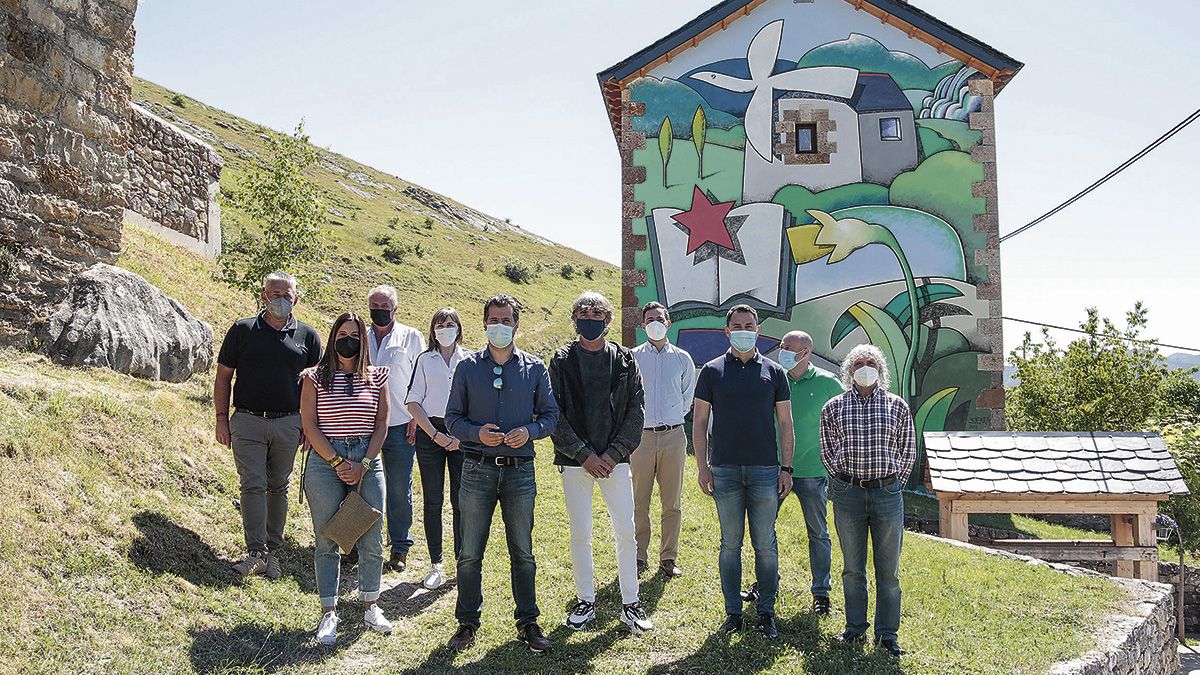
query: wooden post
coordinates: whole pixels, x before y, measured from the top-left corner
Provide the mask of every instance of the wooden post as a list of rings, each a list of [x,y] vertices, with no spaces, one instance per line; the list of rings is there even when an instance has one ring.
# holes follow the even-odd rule
[[[1111,532],[1114,543],[1119,546],[1134,546],[1134,535],[1133,516],[1125,515],[1112,515],[1110,519],[1111,523]],[[1134,578],[1134,563],[1130,561],[1116,561],[1114,565],[1114,576],[1128,578]]]
[[[1135,545],[1157,547],[1157,542],[1154,523],[1155,516],[1150,516],[1144,511],[1134,517],[1133,529]],[[1157,561],[1142,561],[1133,563],[1133,575],[1137,578],[1152,581],[1158,581],[1158,566]]]
[[[950,498],[939,498],[939,529],[941,537],[965,542],[969,540],[968,514],[954,511],[954,500]]]

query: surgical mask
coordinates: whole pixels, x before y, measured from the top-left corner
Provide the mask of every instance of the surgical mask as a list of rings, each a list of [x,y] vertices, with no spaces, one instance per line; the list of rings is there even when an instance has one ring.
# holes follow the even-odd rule
[[[865,387],[873,386],[878,381],[879,371],[875,368],[871,366],[863,366],[854,372],[853,377],[854,381],[859,385]]]
[[[485,330],[487,338],[490,344],[498,349],[502,349],[506,348],[512,344],[513,339],[514,327],[498,323],[488,325]]]
[[[606,328],[605,321],[598,319],[589,319],[581,318],[575,320],[576,328],[579,335],[584,339],[590,341],[594,341],[601,337],[604,333]]]
[[[785,370],[790,371],[797,365],[797,353],[789,350],[780,350],[778,354],[778,362]]]
[[[646,325],[644,329],[649,339],[656,341],[664,339],[667,335],[668,329],[664,323],[657,321],[652,321]]]
[[[384,327],[388,325],[392,322],[392,311],[388,309],[375,308],[370,310],[371,319],[373,324],[380,327]]]
[[[293,303],[290,298],[284,297],[279,297],[270,301],[267,306],[267,310],[270,315],[277,320],[282,320],[286,319],[291,315],[293,307]]]
[[[437,342],[444,347],[449,347],[457,341],[459,328],[456,326],[450,326],[448,327],[438,328],[434,331]]]
[[[756,345],[758,336],[756,331],[735,330],[730,333],[730,341],[735,350],[744,353],[751,351]]]
[[[335,350],[341,357],[349,359],[358,356],[361,348],[361,341],[357,338],[350,336],[344,336],[335,340]]]

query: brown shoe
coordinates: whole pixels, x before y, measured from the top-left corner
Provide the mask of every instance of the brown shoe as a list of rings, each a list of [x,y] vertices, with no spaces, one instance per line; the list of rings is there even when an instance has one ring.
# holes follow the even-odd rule
[[[550,647],[550,643],[543,633],[539,625],[535,622],[531,622],[522,627],[518,628],[518,636],[521,641],[527,644],[532,652],[537,653],[543,653],[549,651]]]
[[[647,561],[643,560],[637,560],[637,572],[639,575],[643,573],[647,570],[648,566]]]
[[[282,574],[281,565],[279,560],[272,552],[267,554],[264,574],[269,580],[276,581],[282,578]]]
[[[259,553],[251,553],[247,559],[233,566],[234,570],[243,577],[247,577],[259,574],[263,574],[267,569],[267,554]]]
[[[469,648],[475,641],[476,628],[465,624],[460,624],[456,632],[449,641],[448,645],[450,649],[456,652],[460,652]]]
[[[683,571],[676,565],[674,560],[665,560],[660,562],[660,572],[665,576],[669,578],[676,578],[683,575]]]
[[[407,566],[407,552],[393,552],[388,561],[386,567],[397,572],[401,572],[405,570]]]

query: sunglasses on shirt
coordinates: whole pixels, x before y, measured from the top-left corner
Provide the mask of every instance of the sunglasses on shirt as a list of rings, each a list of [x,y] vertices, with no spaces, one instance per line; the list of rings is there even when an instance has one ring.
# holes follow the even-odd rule
[[[493,382],[493,387],[498,390],[501,390],[503,387],[503,381],[502,377],[503,369],[502,367],[497,365],[493,369],[493,373],[497,376]]]

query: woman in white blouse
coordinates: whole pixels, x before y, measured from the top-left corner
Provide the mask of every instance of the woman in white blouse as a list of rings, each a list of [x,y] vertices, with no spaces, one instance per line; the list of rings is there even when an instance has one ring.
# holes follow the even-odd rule
[[[454,308],[443,308],[435,313],[431,320],[428,347],[416,360],[406,405],[418,428],[416,439],[416,456],[422,483],[424,528],[432,566],[422,585],[429,589],[437,589],[444,583],[442,510],[447,469],[449,474],[454,553],[457,561],[461,548],[461,529],[458,498],[463,459],[459,449],[460,441],[447,433],[444,417],[456,366],[468,352],[461,347],[462,333],[460,316]]]

